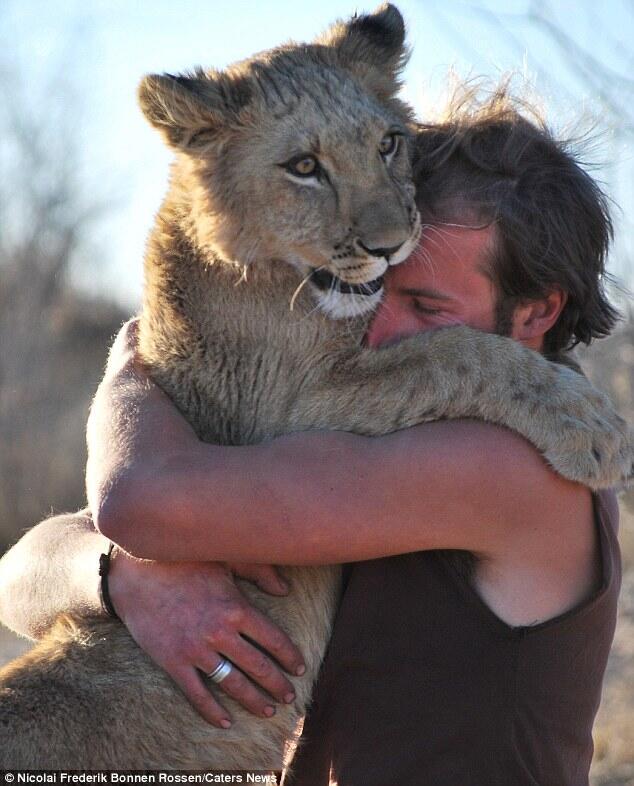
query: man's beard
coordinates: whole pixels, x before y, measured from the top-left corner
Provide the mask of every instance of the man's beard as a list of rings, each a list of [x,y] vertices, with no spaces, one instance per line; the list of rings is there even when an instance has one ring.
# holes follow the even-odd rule
[[[513,329],[513,316],[518,302],[515,298],[502,295],[498,295],[497,301],[495,307],[495,319],[494,332],[501,336],[510,337]]]

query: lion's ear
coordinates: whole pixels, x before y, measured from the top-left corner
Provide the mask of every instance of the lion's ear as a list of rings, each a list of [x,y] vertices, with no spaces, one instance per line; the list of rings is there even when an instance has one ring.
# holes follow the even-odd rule
[[[347,22],[336,22],[317,42],[335,49],[340,63],[351,72],[372,92],[382,99],[392,98],[400,87],[399,76],[409,57],[409,51],[405,44],[405,25],[402,15],[394,5],[386,3],[372,13],[354,17]]]
[[[198,70],[194,73],[174,76],[170,74],[145,76],[139,85],[138,94],[139,104],[147,120],[160,131],[169,146],[179,149],[193,151],[209,144],[230,122],[235,121],[240,110],[248,101],[250,96],[246,83],[237,81],[219,72],[205,72]]]

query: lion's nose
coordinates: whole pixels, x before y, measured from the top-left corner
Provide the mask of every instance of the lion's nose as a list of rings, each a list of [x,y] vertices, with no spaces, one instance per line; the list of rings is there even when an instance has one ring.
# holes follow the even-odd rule
[[[371,248],[365,245],[363,242],[359,241],[359,245],[369,254],[376,257],[383,257],[389,260],[389,258],[397,252],[402,247],[403,243],[390,247],[383,247]]]

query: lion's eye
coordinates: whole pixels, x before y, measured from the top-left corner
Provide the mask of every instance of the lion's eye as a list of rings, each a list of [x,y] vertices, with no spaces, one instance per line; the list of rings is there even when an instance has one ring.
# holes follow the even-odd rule
[[[309,155],[294,159],[288,162],[286,166],[290,173],[299,177],[310,177],[316,175],[320,166],[314,157]]]
[[[398,146],[399,135],[395,133],[389,133],[383,137],[379,145],[379,151],[382,157],[387,157],[394,153]]]

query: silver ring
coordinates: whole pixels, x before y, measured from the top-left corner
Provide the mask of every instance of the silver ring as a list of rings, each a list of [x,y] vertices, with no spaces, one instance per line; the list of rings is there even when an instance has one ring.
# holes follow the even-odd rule
[[[233,667],[230,661],[224,658],[221,658],[220,662],[214,670],[207,675],[209,678],[217,684],[220,684],[230,673]]]

